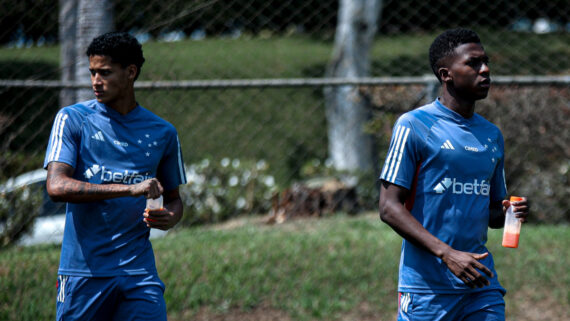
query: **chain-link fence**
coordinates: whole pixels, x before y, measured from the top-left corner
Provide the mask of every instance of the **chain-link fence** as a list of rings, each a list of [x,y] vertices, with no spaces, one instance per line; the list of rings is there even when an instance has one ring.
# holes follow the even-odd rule
[[[340,1],[308,0],[272,1],[242,0],[222,1],[210,0],[198,1],[112,0],[115,29],[130,31],[142,42],[146,61],[137,85],[137,101],[177,126],[188,168],[204,168],[204,158],[213,166],[228,167],[227,160],[251,164],[262,162],[266,186],[273,192],[287,188],[293,182],[330,172],[324,90],[328,86],[351,86],[357,98],[365,100],[374,117],[363,129],[374,135],[379,167],[384,157],[393,122],[397,116],[434,98],[434,83],[427,57],[428,45],[441,30],[458,26],[469,27],[478,32],[491,59],[491,71],[496,81],[489,98],[479,104],[478,110],[503,129],[507,150],[507,179],[512,193],[531,196],[540,221],[561,221],[569,219],[568,187],[570,162],[569,131],[570,18],[567,1],[502,1],[492,2],[455,1],[434,3],[413,0],[381,2],[377,31],[371,50],[369,80],[345,82],[323,78],[332,55]],[[80,0],[2,1],[0,8],[0,71],[0,97],[2,104],[0,115],[0,181],[41,167],[52,121],[61,104],[59,95],[62,88],[78,88],[89,79],[61,82],[62,71],[69,66],[62,65],[58,43],[58,9],[71,2],[81,5]],[[364,192],[368,208],[376,208],[374,193]],[[234,204],[243,204],[244,195],[236,195]],[[241,208],[251,210],[253,206],[234,206],[233,214]],[[258,208],[266,212],[270,204]]]

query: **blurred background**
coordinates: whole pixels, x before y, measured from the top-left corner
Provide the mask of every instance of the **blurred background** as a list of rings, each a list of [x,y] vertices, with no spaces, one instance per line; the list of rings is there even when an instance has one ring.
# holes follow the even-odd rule
[[[88,0],[3,0],[0,6],[0,179],[3,197],[1,217],[8,240],[18,238],[31,228],[34,217],[63,213],[62,205],[52,203],[31,185],[42,185],[46,173],[41,168],[52,122],[58,109],[75,102],[94,98],[90,90],[85,47],[95,36],[112,30],[129,31],[141,41],[146,61],[136,85],[138,102],[175,125],[179,132],[189,183],[181,188],[187,210],[182,226],[223,221],[242,214],[294,215],[303,210],[310,216],[339,210],[354,213],[377,209],[377,178],[386,153],[394,121],[402,113],[432,101],[440,89],[428,63],[427,49],[436,35],[448,28],[463,26],[477,31],[490,58],[494,84],[488,98],[478,103],[476,110],[503,130],[506,148],[506,171],[509,193],[531,198],[534,223],[567,223],[570,219],[569,185],[570,171],[570,89],[570,15],[568,0],[536,1],[424,1],[232,0],[226,1]],[[321,205],[301,204],[313,190],[321,190],[329,181],[336,184],[333,204],[324,204],[328,196],[317,196]],[[23,218],[14,223],[13,208],[25,208]],[[22,193],[29,204],[36,202],[42,206],[23,206]]]

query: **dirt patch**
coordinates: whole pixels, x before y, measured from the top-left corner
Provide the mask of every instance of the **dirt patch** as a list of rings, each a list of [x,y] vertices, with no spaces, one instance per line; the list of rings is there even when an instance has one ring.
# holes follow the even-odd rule
[[[221,223],[215,224],[209,227],[213,230],[230,230],[238,228],[249,225],[258,225],[263,224],[263,217],[259,216],[253,216],[251,217],[246,217],[238,218],[226,221]]]
[[[380,315],[377,310],[373,309],[368,302],[362,302],[357,308],[350,312],[340,317],[339,320],[344,321],[393,321],[397,319],[396,310],[389,316],[384,315]]]
[[[169,317],[169,321],[186,321],[190,320],[195,321],[290,321],[292,320],[286,312],[268,307],[260,307],[250,310],[233,309],[224,313],[220,313],[212,310],[206,307],[202,307],[196,314],[188,314],[184,313],[180,318],[173,318]]]
[[[289,321],[293,320],[287,312],[266,306],[262,306],[249,310],[234,309],[221,313],[206,307],[201,308],[197,313],[187,312],[176,318],[169,317],[169,321]],[[515,315],[507,311],[506,321],[531,321],[570,320],[570,312],[567,307],[545,300],[536,302],[531,306],[521,307],[519,311]],[[367,303],[361,303],[357,308],[349,312],[334,318],[335,320],[344,321],[395,321],[397,317],[395,311],[389,315],[383,315]]]

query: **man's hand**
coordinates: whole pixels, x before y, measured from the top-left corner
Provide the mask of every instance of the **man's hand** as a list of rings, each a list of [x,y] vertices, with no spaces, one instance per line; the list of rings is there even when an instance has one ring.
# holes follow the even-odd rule
[[[181,219],[183,215],[183,205],[180,197],[178,188],[164,193],[164,199],[165,205],[163,209],[155,210],[145,210],[143,214],[143,220],[149,228],[155,228],[163,230],[167,230],[175,226]]]
[[[162,195],[164,190],[157,178],[151,178],[137,184],[130,185],[130,191],[132,196],[145,196],[145,198],[150,198],[154,199]]]
[[[526,197],[523,197],[523,200],[519,201],[515,201],[511,202],[507,200],[503,200],[502,202],[503,208],[503,213],[506,213],[506,211],[509,206],[513,206],[513,211],[515,215],[515,217],[520,219],[521,223],[526,223],[528,219],[529,213],[530,211],[528,201]]]
[[[489,280],[479,273],[477,269],[483,272],[488,276],[492,278],[494,276],[491,270],[478,261],[485,258],[490,254],[487,252],[482,254],[478,254],[459,251],[450,248],[442,256],[443,261],[451,271],[455,275],[471,288],[487,286],[490,285]]]
[[[170,211],[166,208],[158,210],[145,210],[143,214],[144,219],[143,220],[149,228],[156,228],[162,230],[168,230],[176,225],[181,218],[181,215],[177,215],[174,211]]]
[[[479,273],[477,269],[481,271],[490,277],[493,277],[493,273],[479,261],[488,256],[488,253],[478,254],[459,251],[452,248],[427,231],[411,214],[404,206],[404,200],[406,200],[409,193],[405,188],[385,182],[382,183],[380,197],[380,215],[381,219],[392,227],[398,234],[402,235],[405,239],[419,247],[423,248],[434,255],[442,259],[451,272],[472,288],[485,286],[490,284],[489,280]]]

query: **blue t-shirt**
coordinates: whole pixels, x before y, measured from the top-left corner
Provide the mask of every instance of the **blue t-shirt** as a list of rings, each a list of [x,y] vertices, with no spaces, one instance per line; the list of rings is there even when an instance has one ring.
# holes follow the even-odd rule
[[[44,163],[45,168],[53,161],[69,164],[75,169],[73,179],[96,184],[135,184],[156,176],[166,191],[175,189],[186,180],[179,140],[174,126],[139,105],[125,116],[94,99],[63,108],[57,113],[52,130]],[[102,277],[156,273],[154,255],[149,238],[150,230],[143,221],[143,213],[146,203],[144,196],[136,197],[123,197],[94,202],[67,204],[66,219],[60,262],[59,274],[68,275]]]
[[[476,113],[468,119],[449,109],[437,101],[402,115],[395,124],[390,146],[380,179],[398,185],[410,190],[410,197],[405,204],[415,218],[432,234],[456,250],[482,254],[488,251],[486,247],[490,203],[504,199],[507,194],[504,175],[504,144],[502,134],[497,127]],[[492,255],[480,261],[495,274],[492,279],[480,272],[491,282],[490,286],[479,289],[471,289],[452,273],[438,257],[404,239],[402,244],[399,275],[399,292],[434,293],[452,293],[494,289],[505,291],[498,282]]]

